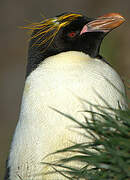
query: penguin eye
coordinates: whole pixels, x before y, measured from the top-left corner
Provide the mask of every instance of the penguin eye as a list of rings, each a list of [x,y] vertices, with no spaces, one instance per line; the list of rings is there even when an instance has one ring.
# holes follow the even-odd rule
[[[72,38],[76,36],[78,34],[75,32],[70,32],[69,34],[68,32],[68,37]]]

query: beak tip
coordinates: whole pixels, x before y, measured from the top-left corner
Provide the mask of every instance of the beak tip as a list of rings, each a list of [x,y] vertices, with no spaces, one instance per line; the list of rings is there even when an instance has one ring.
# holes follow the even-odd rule
[[[101,17],[108,18],[118,19],[121,20],[123,23],[125,20],[125,18],[119,13],[111,13],[107,14]]]
[[[119,13],[114,13],[115,15],[115,19],[116,17],[119,18],[123,23],[125,20],[125,18]]]
[[[119,13],[115,13],[114,18],[117,19],[117,20],[119,24],[118,23],[117,27],[121,25],[121,24],[125,22],[125,18]]]

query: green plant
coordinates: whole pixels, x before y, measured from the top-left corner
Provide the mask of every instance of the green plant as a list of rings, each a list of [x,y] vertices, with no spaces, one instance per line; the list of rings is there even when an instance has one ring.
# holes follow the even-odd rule
[[[85,116],[85,123],[81,123],[72,117],[59,111],[55,109],[54,110],[73,121],[79,126],[77,127],[84,129],[90,136],[93,142],[87,142],[79,144],[75,144],[72,146],[55,152],[54,154],[58,154],[66,152],[76,152],[71,157],[63,158],[56,162],[48,163],[43,163],[52,167],[54,171],[53,173],[57,172],[61,174],[67,178],[73,180],[79,179],[94,180],[130,180],[130,109],[122,110],[120,107],[119,110],[109,107],[110,113],[106,112],[106,109],[100,108],[99,106],[95,106],[98,110],[98,112],[88,111],[87,112],[91,113],[92,117],[91,123]],[[72,161],[79,162],[83,162],[84,166],[81,168],[75,168],[65,164]],[[88,138],[88,136],[85,137]]]

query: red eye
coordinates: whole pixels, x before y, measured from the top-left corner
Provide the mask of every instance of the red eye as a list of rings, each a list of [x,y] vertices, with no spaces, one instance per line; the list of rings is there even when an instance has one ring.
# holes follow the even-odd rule
[[[72,33],[68,33],[68,36],[72,38],[76,36],[76,32],[70,32]]]

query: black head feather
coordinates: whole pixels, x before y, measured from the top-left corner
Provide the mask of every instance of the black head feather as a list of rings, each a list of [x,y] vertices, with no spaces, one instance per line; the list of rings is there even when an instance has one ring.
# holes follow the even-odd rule
[[[29,46],[28,60],[27,71],[27,76],[46,58],[50,56],[55,55],[62,52],[71,51],[81,51],[91,56],[92,57],[98,57],[99,55],[99,51],[102,40],[104,38],[105,34],[104,32],[93,32],[85,33],[81,35],[80,34],[81,31],[84,26],[85,25],[95,19],[84,16],[79,14],[69,13],[65,13],[52,18],[45,20],[38,24],[33,24],[35,25],[31,28],[34,29],[31,40]]]

